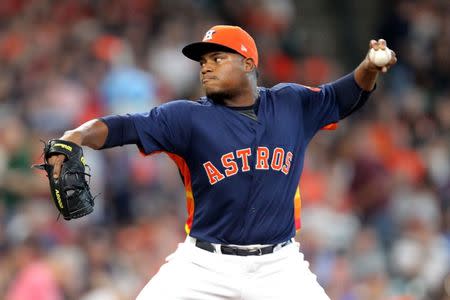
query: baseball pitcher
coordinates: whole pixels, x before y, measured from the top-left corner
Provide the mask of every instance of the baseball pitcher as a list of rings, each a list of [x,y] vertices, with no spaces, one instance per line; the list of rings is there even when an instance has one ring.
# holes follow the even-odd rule
[[[80,217],[92,211],[93,200],[85,181],[84,162],[80,146],[102,149],[136,143],[140,151],[147,155],[164,151],[178,165],[186,191],[187,217],[185,225],[187,236],[174,253],[167,257],[166,262],[138,295],[137,300],[163,299],[174,300],[213,300],[226,299],[259,300],[267,299],[280,300],[329,300],[305,261],[299,245],[293,238],[300,227],[300,195],[298,189],[306,147],[313,137],[320,129],[332,126],[364,105],[374,88],[378,74],[386,72],[396,61],[395,53],[388,49],[384,40],[370,41],[368,54],[353,72],[333,82],[314,88],[294,83],[281,83],[271,87],[261,87],[257,85],[258,50],[252,37],[240,27],[219,25],[208,30],[201,41],[187,45],[182,51],[185,56],[199,62],[201,83],[206,95],[197,101],[178,100],[166,103],[147,112],[107,116],[90,121],[73,130],[66,131],[59,139],[50,141],[46,148],[44,169],[48,172],[55,204],[66,219]]]

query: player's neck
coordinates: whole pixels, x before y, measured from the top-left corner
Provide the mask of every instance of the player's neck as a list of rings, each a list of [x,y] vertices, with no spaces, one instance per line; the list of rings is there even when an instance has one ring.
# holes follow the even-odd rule
[[[236,107],[246,107],[254,105],[259,95],[258,96],[257,87],[255,86],[250,86],[248,89],[244,89],[241,93],[237,94],[232,97],[222,99],[225,106]]]
[[[234,107],[246,107],[254,105],[256,99],[252,97],[240,97],[238,98],[224,99],[224,102],[223,100],[225,106]]]

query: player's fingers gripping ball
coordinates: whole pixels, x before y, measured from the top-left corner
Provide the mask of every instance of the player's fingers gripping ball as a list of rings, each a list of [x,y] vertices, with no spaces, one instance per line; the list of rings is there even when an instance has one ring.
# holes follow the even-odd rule
[[[380,39],[377,41],[372,40],[370,44],[370,49],[368,55],[369,61],[373,63],[376,66],[385,69],[384,67],[388,67],[393,61],[393,57],[395,57],[395,55],[392,50],[388,48],[385,40],[384,39]]]
[[[381,67],[388,65],[392,58],[392,54],[390,49],[386,47],[385,49],[377,49],[371,48],[369,52],[369,57],[370,61],[374,63],[376,66]]]
[[[89,214],[93,211],[94,203],[94,198],[91,194],[89,185],[85,177],[91,175],[85,172],[87,166],[84,158],[82,148],[78,145],[69,141],[59,140],[51,140],[44,146],[44,163],[40,165],[35,165],[34,167],[47,171],[52,197],[55,205],[60,213],[67,220],[78,218]],[[60,174],[58,178],[54,178],[53,173],[54,166],[49,163],[49,158],[54,155],[59,155],[62,154],[66,157],[62,165]]]

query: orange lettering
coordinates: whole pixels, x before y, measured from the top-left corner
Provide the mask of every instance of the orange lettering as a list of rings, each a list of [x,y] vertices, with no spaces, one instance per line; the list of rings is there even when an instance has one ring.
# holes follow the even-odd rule
[[[257,152],[257,160],[256,169],[267,170],[269,169],[268,158],[269,160],[269,149],[266,147],[258,147]]]
[[[250,168],[248,160],[248,156],[252,155],[251,154],[251,149],[249,148],[244,148],[246,149],[241,149],[236,151],[236,156],[242,160],[242,172],[246,172],[250,170]]]
[[[220,181],[226,177],[209,161],[203,164],[203,165],[207,174],[210,184],[213,185],[219,181]]]
[[[226,168],[225,171],[226,176],[229,177],[236,174],[238,172],[238,168],[237,164],[234,160],[234,153],[232,152],[225,154],[221,157],[221,161],[224,167]]]
[[[274,170],[279,171],[282,169],[284,158],[284,149],[276,147],[274,150],[271,163],[271,168]]]
[[[286,156],[285,165],[284,164],[281,171],[285,174],[287,175],[289,172],[293,155],[290,151],[288,151]]]

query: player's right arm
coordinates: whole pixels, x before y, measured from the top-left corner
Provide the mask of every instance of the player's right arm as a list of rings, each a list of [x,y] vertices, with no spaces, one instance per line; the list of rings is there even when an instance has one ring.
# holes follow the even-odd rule
[[[104,122],[99,119],[93,119],[83,124],[77,128],[72,130],[66,131],[60,139],[70,141],[83,146],[87,146],[93,149],[100,149],[104,144],[108,135],[109,128]]]
[[[108,128],[106,124],[99,119],[93,119],[72,130],[66,131],[63,136],[58,139],[70,141],[79,145],[86,146],[90,147],[94,149],[100,149],[105,142],[108,135]],[[49,164],[54,166],[53,174],[54,178],[58,178],[59,176],[62,164],[64,162],[65,156],[63,155],[57,155],[49,158]]]
[[[144,154],[150,154],[156,151],[165,151],[181,155],[187,150],[190,138],[190,111],[195,102],[187,101],[173,101],[160,106],[156,107],[147,113],[141,113],[121,115],[112,115],[89,121],[75,129],[66,131],[60,139],[70,141],[82,146],[86,146],[96,149],[101,149],[108,148],[130,144],[136,144]],[[49,159],[49,163],[54,165],[54,177],[59,177],[61,166],[65,158],[62,154]]]

